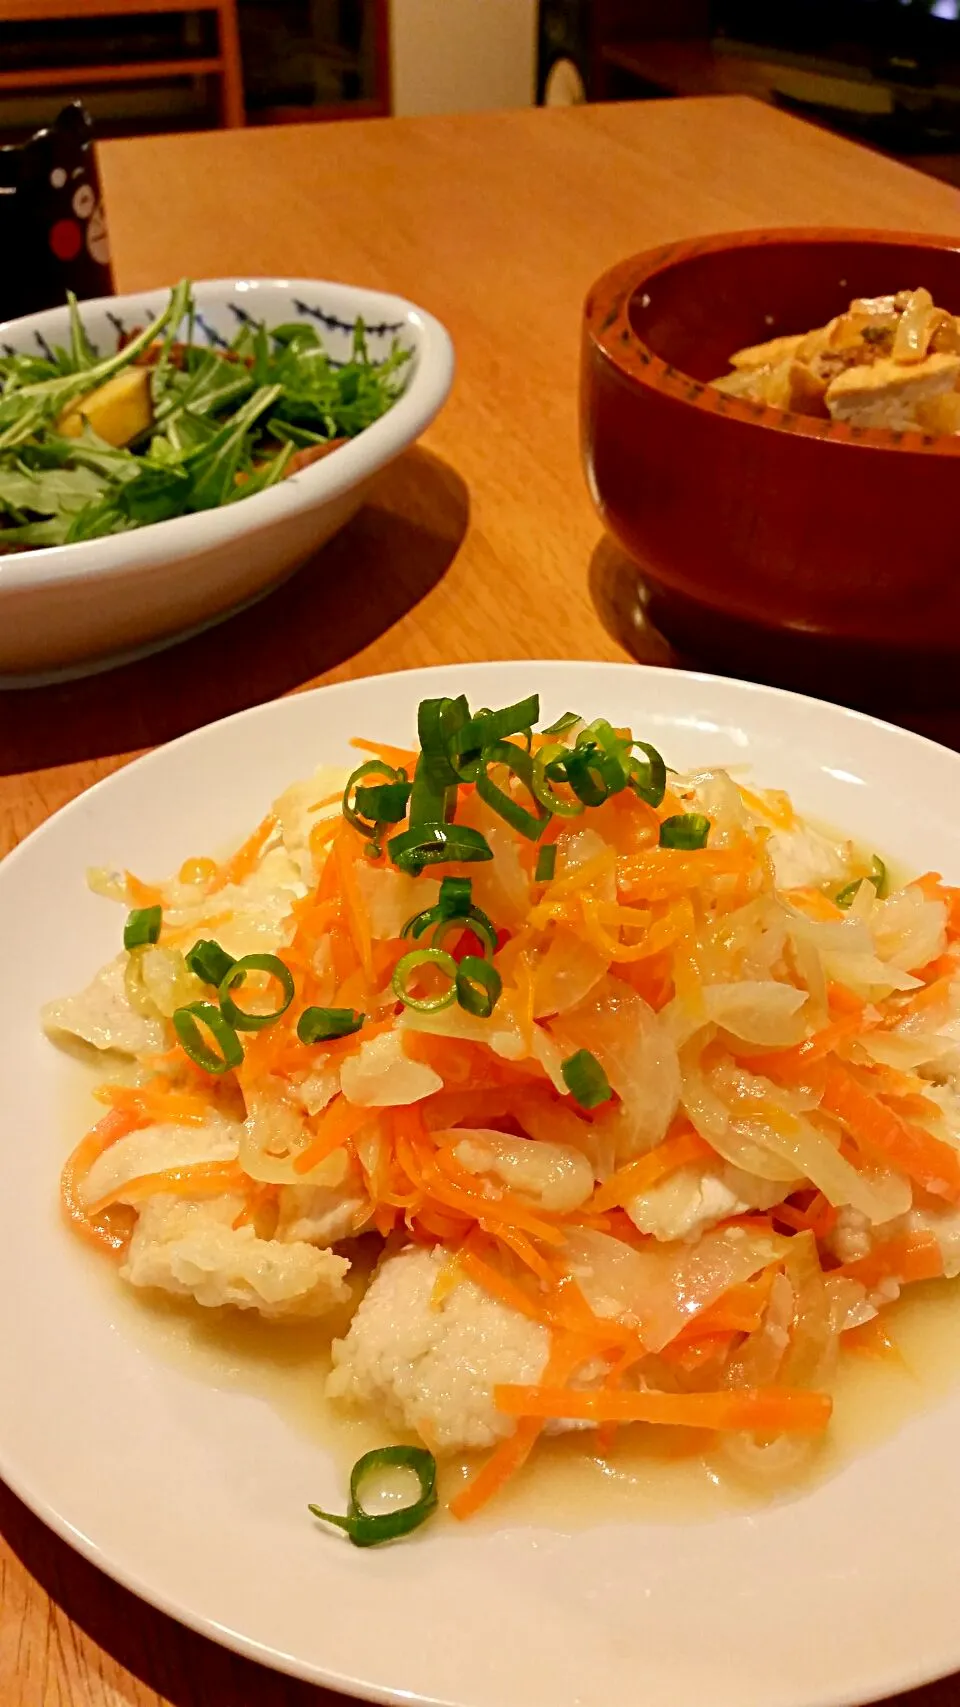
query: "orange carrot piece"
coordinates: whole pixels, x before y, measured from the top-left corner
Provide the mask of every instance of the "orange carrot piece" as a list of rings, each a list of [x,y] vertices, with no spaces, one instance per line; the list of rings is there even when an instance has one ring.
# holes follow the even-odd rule
[[[459,1254],[457,1261],[461,1271],[489,1294],[505,1305],[532,1320],[549,1326],[549,1315],[520,1285],[510,1279],[472,1250],[468,1248]]]
[[[506,1415],[547,1420],[557,1418],[598,1422],[639,1422],[667,1426],[683,1426],[715,1431],[746,1430],[772,1434],[821,1432],[827,1425],[833,1408],[830,1394],[787,1388],[743,1389],[686,1393],[566,1390],[545,1385],[541,1387],[502,1385],[494,1387],[495,1406]]]
[[[250,836],[219,869],[212,888],[217,890],[227,886],[242,883],[253,871],[259,862],[266,844],[276,829],[278,822],[273,813],[268,813]]]
[[[354,869],[354,860],[345,838],[339,836],[333,844],[332,856],[337,866],[347,925],[364,975],[370,980],[373,976],[373,951],[370,924]]]
[[[122,1188],[124,1200],[140,1201],[151,1196],[161,1194],[203,1197],[223,1195],[233,1190],[243,1189],[246,1177],[236,1162],[203,1162],[162,1170],[132,1178]],[[95,1219],[117,1201],[117,1191],[111,1191],[87,1207],[88,1218]]]
[[[904,1284],[942,1277],[943,1271],[943,1255],[938,1241],[932,1233],[919,1231],[895,1237],[879,1244],[865,1257],[850,1262],[831,1272],[858,1281],[870,1290],[885,1279],[894,1278]]]
[[[362,738],[355,737],[350,740],[351,746],[381,759],[394,768],[406,768],[410,777],[418,755],[414,750],[403,748],[386,743],[370,741]]]
[[[450,1513],[461,1522],[476,1514],[525,1464],[542,1430],[545,1418],[527,1416],[521,1418],[514,1433],[502,1442],[469,1483],[454,1496],[449,1505]],[[589,1354],[578,1342],[560,1341],[554,1344],[544,1372],[544,1383],[565,1382]]]
[[[114,1143],[144,1123],[139,1117],[126,1110],[112,1109],[85,1134],[68,1158],[61,1173],[60,1188],[62,1206],[69,1221],[75,1230],[93,1241],[117,1253],[123,1249],[128,1241],[124,1235],[98,1224],[80,1197],[80,1184],[95,1161]]]
[[[875,1317],[869,1321],[845,1332],[841,1337],[841,1348],[869,1357],[903,1364],[903,1357],[895,1341],[885,1328],[880,1317]]]
[[[342,1095],[338,1095],[312,1124],[314,1135],[311,1141],[293,1161],[293,1170],[299,1174],[306,1174],[343,1145],[363,1126],[375,1118],[378,1111],[350,1104]]]
[[[128,871],[124,874],[128,898],[135,908],[148,908],[162,903],[162,892],[159,887],[142,882],[132,873]]]
[[[707,1142],[690,1128],[668,1137],[645,1155],[621,1168],[596,1190],[588,1206],[589,1210],[599,1212],[620,1206],[657,1183],[662,1178],[689,1163],[715,1157],[715,1153]]]
[[[821,1108],[840,1120],[861,1147],[880,1155],[932,1193],[955,1203],[960,1203],[960,1153],[922,1128],[901,1119],[861,1086],[855,1077],[839,1065],[832,1065],[828,1073]]]

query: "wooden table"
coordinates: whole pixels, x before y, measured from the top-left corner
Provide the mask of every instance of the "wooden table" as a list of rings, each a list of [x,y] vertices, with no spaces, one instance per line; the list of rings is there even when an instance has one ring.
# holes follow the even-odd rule
[[[957,229],[960,200],[954,191],[759,105],[732,99],[282,129],[110,143],[101,157],[120,291],[195,277],[242,273],[329,276],[406,293],[440,316],[454,334],[460,366],[455,393],[439,421],[389,477],[374,501],[316,563],[260,607],[181,649],[83,683],[0,697],[0,853],[73,796],[144,748],[225,714],[309,684],[434,662],[524,656],[664,656],[636,618],[629,571],[602,536],[579,471],[576,424],[579,306],[592,279],[619,256],[674,237],[754,225],[839,223],[949,231]],[[323,1694],[272,1676],[179,1629],[81,1562],[0,1488],[0,1683],[2,1707],[319,1707]],[[914,1707],[958,1707],[960,1678],[900,1698]]]

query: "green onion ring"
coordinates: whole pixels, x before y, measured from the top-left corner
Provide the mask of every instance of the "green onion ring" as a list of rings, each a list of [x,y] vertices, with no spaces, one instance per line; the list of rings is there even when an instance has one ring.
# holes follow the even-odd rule
[[[405,780],[401,772],[379,760],[373,759],[360,766],[350,774],[344,789],[341,804],[342,815],[352,827],[362,835],[371,838],[375,836],[375,825],[362,817],[358,811],[355,800],[355,791],[360,780],[367,776],[378,775],[390,784]]]
[[[237,1031],[258,1031],[277,1022],[291,1004],[295,993],[294,979],[288,967],[276,955],[255,953],[242,957],[236,961],[221,982],[218,991],[222,1014]],[[254,1014],[240,1008],[232,999],[230,991],[242,984],[248,971],[261,971],[274,977],[280,985],[284,998],[280,1006],[266,1014]]]
[[[362,820],[376,825],[401,822],[405,818],[412,785],[406,780],[392,781],[369,787],[361,785],[355,789],[355,811]]]
[[[297,1033],[299,1040],[308,1046],[350,1035],[360,1030],[367,1015],[354,1009],[311,1006],[305,1009],[298,1020]]]
[[[156,905],[150,907],[132,910],[128,915],[123,932],[123,946],[128,951],[142,947],[156,944],[159,938],[162,926],[162,906]]]
[[[571,750],[559,743],[551,743],[541,748],[534,758],[531,779],[531,791],[539,803],[551,814],[567,817],[579,816],[584,810],[584,803],[577,799],[571,800],[557,794],[551,783],[549,767],[562,764]],[[566,774],[564,769],[561,775],[565,779]]]
[[[502,979],[494,966],[484,959],[468,955],[460,961],[456,976],[456,995],[460,1006],[467,1012],[478,1017],[490,1017],[502,991]]]
[[[181,1046],[192,1061],[208,1073],[220,1075],[242,1064],[244,1057],[243,1047],[236,1032],[215,1004],[204,1002],[196,1002],[175,1010],[172,1022]],[[205,1043],[198,1025],[197,1020],[202,1022],[219,1046],[222,1054],[218,1055]]]
[[[610,1100],[612,1092],[606,1072],[597,1058],[588,1049],[581,1049],[562,1063],[561,1068],[562,1077],[575,1101],[586,1110],[590,1110]]]
[[[535,882],[552,882],[555,876],[557,857],[558,852],[557,845],[554,843],[543,846],[539,849],[534,876]]]
[[[505,741],[498,741],[483,750],[476,788],[481,798],[515,830],[531,841],[537,840],[549,822],[550,814],[533,793],[533,762],[528,754]],[[517,778],[526,789],[537,811],[533,814],[491,780],[489,767],[501,765]]]
[[[203,982],[218,988],[231,969],[235,966],[236,960],[214,939],[199,939],[184,957],[190,971]]]
[[[543,729],[541,733],[545,736],[558,736],[566,733],[581,723],[583,719],[580,715],[572,712],[565,712],[550,725]]]
[[[363,1455],[354,1466],[351,1475],[348,1509],[345,1515],[332,1514],[311,1503],[308,1508],[315,1517],[344,1531],[354,1545],[362,1547],[375,1545],[408,1535],[422,1525],[437,1508],[436,1459],[427,1449],[409,1446],[395,1446],[373,1450]],[[419,1498],[411,1504],[378,1514],[369,1513],[362,1502],[362,1486],[369,1477],[383,1469],[410,1469],[417,1478],[420,1489]]]
[[[399,1001],[415,1011],[428,1013],[440,1011],[453,1003],[457,993],[457,964],[449,953],[435,948],[425,948],[410,951],[400,959],[393,973],[392,987]],[[412,974],[422,967],[430,964],[448,977],[450,982],[447,988],[434,997],[413,997],[408,992],[407,983]]]
[[[390,839],[387,845],[388,856],[399,869],[414,875],[418,874],[424,866],[442,863],[487,861],[493,859],[493,853],[482,833],[464,825],[434,822],[417,825]]]
[[[688,850],[699,850],[706,846],[712,822],[700,813],[686,813],[672,816],[662,821],[660,826],[659,845],[665,848]]]
[[[630,757],[627,766],[629,784],[637,795],[652,807],[660,807],[666,791],[666,768],[662,757],[656,748],[642,741],[634,741],[633,746],[641,751],[647,762],[644,768],[643,761]]]

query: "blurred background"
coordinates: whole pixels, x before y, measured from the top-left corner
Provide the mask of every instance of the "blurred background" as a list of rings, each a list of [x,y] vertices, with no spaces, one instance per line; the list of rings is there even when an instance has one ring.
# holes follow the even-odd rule
[[[698,94],[746,93],[788,109],[960,185],[960,0],[404,0],[95,0],[93,0],[0,0],[0,142],[19,141],[73,98],[83,98],[101,136],[213,126],[336,119]]]

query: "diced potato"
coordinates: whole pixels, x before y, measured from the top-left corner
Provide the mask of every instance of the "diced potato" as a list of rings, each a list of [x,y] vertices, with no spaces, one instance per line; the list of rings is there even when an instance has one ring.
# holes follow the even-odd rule
[[[65,437],[81,437],[85,420],[102,440],[117,448],[125,446],[151,426],[153,418],[149,368],[130,367],[115,375],[91,393],[73,402],[60,417],[57,423],[57,431]]]

